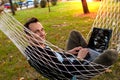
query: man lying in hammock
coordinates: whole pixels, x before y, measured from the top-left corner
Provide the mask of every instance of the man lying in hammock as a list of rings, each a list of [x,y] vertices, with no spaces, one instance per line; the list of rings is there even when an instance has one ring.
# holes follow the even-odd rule
[[[93,67],[88,67],[88,65],[92,63],[89,62],[94,62],[93,64],[95,63],[104,65],[106,67],[111,66],[117,60],[118,56],[118,55],[117,51],[113,50],[107,50],[102,53],[99,55],[93,50],[86,48],[87,46],[87,44],[85,40],[82,35],[78,32],[76,31],[72,31],[70,34],[67,45],[66,50],[68,51],[64,52],[57,52],[52,50],[49,46],[45,44],[45,38],[46,34],[43,27],[39,21],[35,18],[31,18],[26,22],[24,26],[25,26],[25,32],[27,35],[28,40],[30,44],[27,48],[26,47],[25,54],[29,57],[28,60],[29,62],[35,69],[46,77],[53,80],[54,79],[60,79],[66,77],[69,79],[70,79],[75,75],[79,75],[83,76],[83,74],[89,75],[90,76],[85,76],[89,79],[92,75],[93,77],[95,75],[90,73],[94,73],[96,74],[100,71],[104,71],[104,69],[99,70],[97,71],[93,70],[92,71]],[[98,66],[94,68],[97,68],[99,69],[104,67],[101,66],[98,67]],[[34,33],[29,32],[29,30],[33,32]],[[64,77],[63,75],[64,73]],[[85,70],[86,69],[88,70]],[[57,76],[58,75],[60,76]]]

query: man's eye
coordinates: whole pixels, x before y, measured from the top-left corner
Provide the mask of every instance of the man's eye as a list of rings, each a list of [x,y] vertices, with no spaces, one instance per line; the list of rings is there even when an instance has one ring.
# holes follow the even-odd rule
[[[39,30],[37,30],[33,33],[35,33],[39,32]]]
[[[44,28],[42,28],[41,31],[44,31]]]

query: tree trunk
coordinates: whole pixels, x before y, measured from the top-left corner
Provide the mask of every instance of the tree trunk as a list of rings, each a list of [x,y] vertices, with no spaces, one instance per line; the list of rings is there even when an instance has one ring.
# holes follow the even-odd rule
[[[11,8],[11,10],[13,14],[14,15],[15,15],[15,11],[13,5],[12,0],[9,0]]]
[[[83,8],[84,14],[90,13],[89,12],[89,11],[86,0],[81,0]]]

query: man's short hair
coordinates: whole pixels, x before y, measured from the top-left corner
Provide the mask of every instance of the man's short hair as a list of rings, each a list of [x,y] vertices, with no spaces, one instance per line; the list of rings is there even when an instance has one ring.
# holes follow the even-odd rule
[[[24,28],[24,31],[26,34],[29,34],[28,30],[27,29],[29,29],[29,26],[31,23],[36,23],[36,22],[39,22],[39,20],[37,18],[33,17],[29,19],[24,25],[25,28]],[[26,29],[26,28],[28,28]]]
[[[32,23],[35,23],[39,21],[37,18],[33,17],[34,18],[30,18],[24,25],[25,27],[29,29],[29,25]]]

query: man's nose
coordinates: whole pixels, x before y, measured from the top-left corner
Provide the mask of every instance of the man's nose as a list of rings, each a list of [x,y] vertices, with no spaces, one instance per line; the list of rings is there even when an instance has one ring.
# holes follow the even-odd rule
[[[44,35],[44,32],[40,31],[39,33],[40,35]]]

